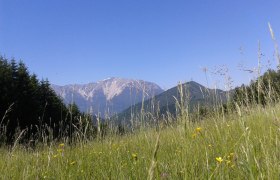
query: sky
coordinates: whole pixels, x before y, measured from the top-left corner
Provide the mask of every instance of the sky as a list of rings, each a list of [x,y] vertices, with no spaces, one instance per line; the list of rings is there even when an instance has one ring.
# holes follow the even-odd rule
[[[264,72],[268,66],[274,68],[277,64],[274,54],[274,45],[271,39],[268,25],[269,21],[274,31],[276,38],[280,39],[280,0],[274,0],[124,0],[0,0],[0,55],[18,60],[23,60],[31,72],[37,74],[39,79],[46,78],[52,83],[59,85],[94,82],[110,77],[116,77],[147,80],[158,84],[165,89],[175,86],[179,81],[184,82],[192,80],[210,87],[216,86],[224,90],[227,85],[235,86],[248,82],[257,75],[249,73],[243,69],[252,69],[258,67],[258,52],[259,46],[262,52],[261,63]]]

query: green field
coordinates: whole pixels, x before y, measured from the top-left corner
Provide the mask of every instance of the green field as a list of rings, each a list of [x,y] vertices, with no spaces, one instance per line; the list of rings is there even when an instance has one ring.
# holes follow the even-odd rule
[[[0,1],[0,180],[124,180],[280,180],[280,51],[279,47],[280,15],[280,1],[206,1],[96,1],[92,0],[76,1],[37,1]]]
[[[173,125],[163,127],[158,131],[152,128],[135,132],[121,136],[117,135],[109,135],[102,139],[88,142],[79,142],[74,145],[59,143],[38,146],[35,150],[26,148],[16,145],[12,148],[2,147],[0,150],[0,179],[280,179],[280,104],[274,106],[247,108],[242,108],[236,113],[230,113],[225,115],[213,114],[204,120],[197,123],[188,122],[186,118],[180,119]]]

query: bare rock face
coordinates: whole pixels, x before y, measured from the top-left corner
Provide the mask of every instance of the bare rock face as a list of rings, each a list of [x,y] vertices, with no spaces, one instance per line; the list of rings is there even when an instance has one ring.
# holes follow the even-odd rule
[[[163,90],[157,84],[141,80],[137,80],[118,78],[109,78],[104,80],[92,83],[80,85],[80,84],[64,85],[66,86],[50,85],[56,93],[58,95],[63,99],[66,104],[76,103],[82,112],[92,113],[96,115],[98,114],[102,117],[109,116],[121,112],[129,107],[134,105],[140,102],[151,98],[163,92]]]

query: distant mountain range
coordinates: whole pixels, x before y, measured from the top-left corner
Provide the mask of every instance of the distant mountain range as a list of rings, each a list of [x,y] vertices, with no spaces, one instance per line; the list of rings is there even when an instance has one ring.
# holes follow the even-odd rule
[[[158,113],[162,115],[168,112],[172,115],[176,115],[177,111],[176,104],[181,103],[181,95],[180,90],[184,93],[183,103],[188,105],[189,110],[193,110],[197,105],[210,107],[217,103],[221,104],[227,102],[227,96],[229,92],[218,89],[209,89],[198,83],[193,81],[188,82],[165,91],[156,84],[154,83],[141,80],[135,80],[119,78],[109,78],[104,80],[87,84],[77,84],[61,86],[55,85],[51,85],[55,92],[63,99],[66,104],[76,103],[82,112],[92,113],[94,115],[98,115],[104,118],[107,116],[112,117],[111,119],[117,123],[123,122],[128,123],[134,118],[138,118],[137,116],[143,111],[152,114]]]
[[[160,115],[167,114],[167,112],[172,115],[176,115],[178,108],[176,108],[176,104],[184,103],[189,109],[191,111],[199,105],[206,107],[212,107],[216,104],[221,105],[227,101],[227,96],[229,92],[218,89],[211,89],[204,87],[204,86],[193,81],[185,83],[180,86],[179,85],[168,90],[156,96],[141,103],[139,103],[130,107],[121,113],[118,114],[118,117],[114,118],[118,123],[122,122],[127,124],[133,119],[139,119],[139,115],[143,110],[147,115],[147,112],[154,115],[158,112]],[[181,103],[181,96],[183,94],[183,100]]]
[[[114,114],[119,113],[128,108],[144,100],[147,100],[165,91],[158,86],[158,85],[154,83],[141,80],[135,80],[119,78],[109,78],[104,80],[87,84],[76,84],[61,86],[55,85],[51,85],[56,94],[62,98],[66,104],[76,103],[82,112],[86,112],[91,113],[95,115],[99,114],[102,118],[106,115],[110,116]]]

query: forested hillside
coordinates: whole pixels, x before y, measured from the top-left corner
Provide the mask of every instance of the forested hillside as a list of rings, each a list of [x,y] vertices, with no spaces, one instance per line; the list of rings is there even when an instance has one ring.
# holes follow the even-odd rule
[[[67,108],[62,101],[54,92],[50,87],[48,80],[38,80],[35,74],[31,74],[28,70],[26,66],[22,61],[18,62],[14,60],[9,60],[3,57],[0,57],[0,113],[1,121],[0,125],[1,131],[1,143],[6,141],[11,142],[18,136],[24,136],[24,139],[40,139],[45,134],[51,137],[56,138],[72,134],[70,124],[75,124],[75,121],[80,114],[78,108],[74,105]],[[71,111],[68,111],[70,107]]]

